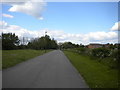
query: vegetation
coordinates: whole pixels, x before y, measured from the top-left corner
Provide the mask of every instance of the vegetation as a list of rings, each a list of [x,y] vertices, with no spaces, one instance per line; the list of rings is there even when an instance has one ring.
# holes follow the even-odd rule
[[[118,70],[116,69],[112,69],[106,65],[103,64],[98,62],[97,60],[92,60],[88,55],[80,54],[75,52],[67,51],[69,50],[65,51],[64,50],[65,55],[69,58],[70,62],[73,64],[83,77],[88,84],[90,88],[117,88],[118,86]]]
[[[119,51],[117,46],[115,49],[106,48],[104,47],[91,49],[83,47],[78,47],[80,48],[66,49],[67,50],[78,53],[82,55],[87,55],[88,56],[93,60],[99,61],[98,62],[108,66],[111,68],[115,68],[118,69],[118,62],[120,57],[119,56],[120,51]]]
[[[19,43],[21,41],[17,38],[19,37],[14,34],[10,33],[4,34],[2,32],[2,49],[5,50],[9,50],[16,49],[16,47]]]
[[[43,37],[35,39],[32,41],[28,43],[28,47],[32,49],[38,49],[36,50],[45,49],[57,49],[58,48],[57,43],[53,38],[52,41],[48,35],[45,35],[45,37]]]
[[[108,49],[104,48],[96,48],[92,50],[92,53],[93,57],[104,58],[109,56],[110,55],[110,51]]]
[[[62,43],[60,46],[59,44],[60,49],[64,49],[73,48],[78,48],[80,46],[78,44],[74,44],[70,42],[66,42]]]
[[[118,88],[118,87],[120,84],[118,81],[118,64],[120,56],[119,54],[120,52],[119,47],[120,49],[120,45],[118,44],[108,44],[105,46],[104,44],[103,47],[90,49],[82,45],[81,45],[77,48],[70,48],[64,49],[64,52],[67,57],[68,57],[71,62],[76,68],[83,77],[90,87],[91,88]]]
[[[15,65],[22,62],[35,57],[41,55],[45,53],[45,51],[43,50],[3,50],[2,53],[2,68],[4,69]],[[46,50],[46,52],[52,51],[50,50]]]
[[[58,48],[62,50],[66,50],[64,52],[71,62],[77,69],[84,78],[88,84],[91,88],[117,88],[117,87],[119,83],[117,82],[118,78],[117,74],[118,70],[118,64],[120,56],[120,54],[119,56],[120,50],[117,50],[120,48],[120,44],[110,44],[102,45],[102,47],[100,48],[96,48],[90,49],[85,46],[81,44],[80,45],[69,42],[62,43],[58,45],[56,40],[52,39],[47,35],[35,39],[25,44],[20,44],[21,41],[19,39],[15,34],[9,33],[3,34],[2,32],[2,38],[0,37],[0,42],[2,40],[3,57],[2,68],[4,69],[15,65],[19,63],[34,57],[43,54],[46,50],[46,52],[50,51],[47,49],[56,49]],[[20,50],[14,50],[16,49],[22,49]],[[30,50],[30,49],[34,49],[35,50]],[[27,50],[24,50],[25,49]]]
[[[24,44],[20,44],[20,40],[19,40],[18,36],[14,35],[16,34],[8,33],[2,33],[2,47],[3,45],[2,49],[4,50],[8,50],[21,49],[34,49],[38,50],[49,49],[57,49],[58,47],[56,40],[53,39],[55,38],[51,39],[48,35],[43,36],[39,38],[37,38],[31,41],[27,44],[23,45]]]
[[[48,35],[42,36],[44,37],[37,38],[31,41],[27,44],[20,44],[21,41],[19,40],[18,36],[14,35],[16,34],[8,33],[2,33],[1,37],[0,35],[0,40],[2,40],[2,51],[3,49],[2,56],[2,68],[4,69],[15,65],[19,63],[34,57],[42,54],[46,52],[50,51],[50,49],[56,49],[58,48],[57,43],[54,39],[51,39]],[[30,49],[36,49],[34,50],[28,50]]]

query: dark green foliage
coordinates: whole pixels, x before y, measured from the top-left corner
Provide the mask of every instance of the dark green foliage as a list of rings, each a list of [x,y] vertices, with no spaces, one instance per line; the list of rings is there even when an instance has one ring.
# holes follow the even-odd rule
[[[61,46],[65,49],[74,47],[73,46],[71,42],[70,42],[66,42]]]
[[[18,44],[19,44],[20,40],[17,38],[19,37],[14,34],[10,33],[2,33],[2,49],[7,50],[9,50],[16,49]]]
[[[58,48],[57,42],[58,41],[54,40],[54,37],[51,41],[51,49],[55,49]]]
[[[51,41],[51,39],[47,34],[44,38],[44,36],[40,38],[37,38],[32,41],[28,43],[28,47],[32,49],[40,50],[41,49],[57,49],[58,48],[57,43],[53,38]]]
[[[60,46],[61,49],[65,49],[74,48],[78,48],[80,46],[78,44],[74,44],[70,42],[66,42],[61,45]]]
[[[93,49],[91,55],[92,53],[92,56],[100,58],[104,58],[109,56],[110,54],[110,50],[109,50],[105,48],[95,48],[97,49]]]
[[[82,54],[85,54],[87,50],[86,48],[82,47],[81,47],[77,49],[78,52]]]
[[[28,45],[21,45],[17,46],[17,49],[27,49],[28,47]]]

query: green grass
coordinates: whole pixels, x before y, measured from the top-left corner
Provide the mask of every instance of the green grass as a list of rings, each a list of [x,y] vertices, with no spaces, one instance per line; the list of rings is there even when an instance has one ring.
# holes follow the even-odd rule
[[[45,51],[43,50],[2,50],[2,68],[5,69],[7,68],[15,65],[22,62],[35,57],[41,55],[45,53]],[[50,51],[52,50],[46,50],[46,53]]]
[[[89,56],[81,55],[77,53],[68,51],[64,51],[65,55],[69,58],[70,61],[75,67],[81,75],[82,75],[86,82],[89,86],[91,88],[118,88],[118,71],[115,69],[111,69],[107,66],[102,64],[95,60],[91,60],[91,58]]]

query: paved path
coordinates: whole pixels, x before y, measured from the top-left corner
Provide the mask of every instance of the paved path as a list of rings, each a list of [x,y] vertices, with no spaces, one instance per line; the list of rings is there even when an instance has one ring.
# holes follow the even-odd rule
[[[2,71],[0,69],[0,90],[2,90]]]
[[[82,78],[63,53],[62,51],[58,50],[54,50],[54,51],[47,53],[43,55],[39,56],[35,58],[19,64],[11,68],[4,70],[2,74],[3,74],[3,88],[86,88],[88,87]]]

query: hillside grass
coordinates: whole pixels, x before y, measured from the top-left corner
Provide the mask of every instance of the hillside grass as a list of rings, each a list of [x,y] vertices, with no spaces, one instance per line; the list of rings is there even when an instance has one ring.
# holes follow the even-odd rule
[[[69,51],[64,51],[65,55],[69,58],[70,62],[72,63],[81,75],[82,75],[86,82],[89,86],[91,88],[118,88],[118,70],[116,69],[112,69],[107,66],[102,64],[95,60],[91,60],[91,58],[89,56],[85,55],[81,55],[77,53]]]
[[[7,69],[5,68],[11,67],[17,64],[30,59],[43,54],[48,52],[53,50],[46,50],[46,51],[45,53],[45,50],[29,50],[25,49],[27,50],[2,50],[2,69]]]

